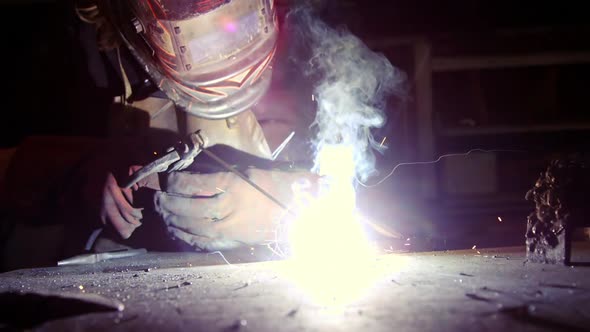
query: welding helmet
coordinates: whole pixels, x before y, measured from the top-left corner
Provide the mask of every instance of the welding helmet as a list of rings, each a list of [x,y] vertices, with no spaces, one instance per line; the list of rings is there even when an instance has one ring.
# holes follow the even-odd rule
[[[158,87],[181,109],[196,116],[212,119],[221,119],[233,116],[248,109],[262,97],[270,85],[271,63],[275,52],[278,32],[274,0],[104,0],[102,5],[115,26],[119,30],[124,41]]]

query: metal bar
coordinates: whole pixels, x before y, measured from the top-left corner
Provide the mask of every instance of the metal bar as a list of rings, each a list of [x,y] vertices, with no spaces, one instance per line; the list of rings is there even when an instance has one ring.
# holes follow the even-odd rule
[[[202,152],[206,154],[226,169],[231,172],[238,176],[258,191],[264,195],[279,206],[284,209],[291,214],[294,215],[296,214],[284,204],[277,199],[272,195],[252,181],[244,174],[229,164],[207,149],[203,149]]]
[[[118,251],[106,252],[99,253],[83,254],[71,257],[57,262],[58,266],[72,265],[87,264],[94,264],[102,261],[121,258],[130,257],[142,254],[147,253],[147,251],[144,247],[140,249],[134,249]]]

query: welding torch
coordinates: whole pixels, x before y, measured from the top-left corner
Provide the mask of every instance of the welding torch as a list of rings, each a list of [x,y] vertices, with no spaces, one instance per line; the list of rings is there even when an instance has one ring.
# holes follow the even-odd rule
[[[187,140],[178,142],[175,146],[168,148],[163,156],[151,162],[135,172],[123,186],[125,188],[130,188],[143,179],[155,173],[165,172],[169,173],[182,170],[190,166],[201,152],[205,154],[226,170],[236,175],[255,189],[290,214],[295,216],[297,214],[285,204],[251,180],[241,171],[221,158],[213,152],[205,148],[206,142],[200,130],[190,133]],[[389,238],[402,239],[403,235],[396,232],[383,225],[381,225],[363,217],[359,220],[380,234]]]
[[[236,175],[276,204],[293,215],[295,213],[286,205],[248,178],[245,174],[228,163],[211,151],[205,148],[206,141],[200,131],[196,131],[188,135],[188,140],[179,142],[174,146],[167,149],[164,155],[151,162],[132,174],[126,183],[124,183],[123,188],[130,188],[143,179],[155,173],[165,172],[169,173],[185,169],[193,163],[195,158],[202,152],[208,156],[226,170]]]

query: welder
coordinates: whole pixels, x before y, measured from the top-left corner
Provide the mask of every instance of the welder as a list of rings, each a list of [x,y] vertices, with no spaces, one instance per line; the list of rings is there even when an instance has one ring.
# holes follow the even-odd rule
[[[134,235],[149,223],[160,226],[161,233],[148,235],[152,245],[169,238],[193,250],[220,250],[263,243],[275,238],[274,232],[286,211],[235,174],[206,160],[183,166],[172,172],[154,173],[124,188],[123,182],[151,161],[170,151],[179,140],[197,131],[206,143],[198,148],[208,148],[240,167],[245,175],[277,200],[287,204],[292,200],[292,184],[315,182],[317,176],[297,166],[306,146],[295,104],[298,97],[279,88],[268,94],[278,38],[277,8],[272,0],[102,0],[94,1],[80,0],[75,11],[84,23],[82,28],[95,33],[100,55],[86,51],[95,62],[89,61],[89,71],[97,86],[108,85],[103,69],[108,68],[117,74],[121,88],[108,112],[110,132],[109,143],[93,143],[80,158],[70,157],[57,189],[52,192],[52,210],[60,221],[68,222],[67,228],[76,229],[79,241],[65,240],[87,249],[96,248],[96,238],[107,238],[105,249],[109,251],[111,242],[126,245],[133,242]],[[283,72],[272,83],[279,86],[287,79]],[[13,165],[19,163],[18,152]],[[79,149],[84,144],[73,144]],[[108,233],[117,235],[109,239]],[[148,221],[153,217],[159,221]]]

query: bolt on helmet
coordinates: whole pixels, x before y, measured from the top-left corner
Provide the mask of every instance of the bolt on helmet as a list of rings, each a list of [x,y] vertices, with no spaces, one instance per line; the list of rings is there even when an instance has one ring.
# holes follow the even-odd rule
[[[197,116],[212,119],[220,119],[230,117],[248,109],[259,100],[269,87],[271,73],[270,66],[276,47],[278,28],[275,7],[272,0],[104,0],[102,5],[131,51],[151,77],[156,85],[181,109]]]

